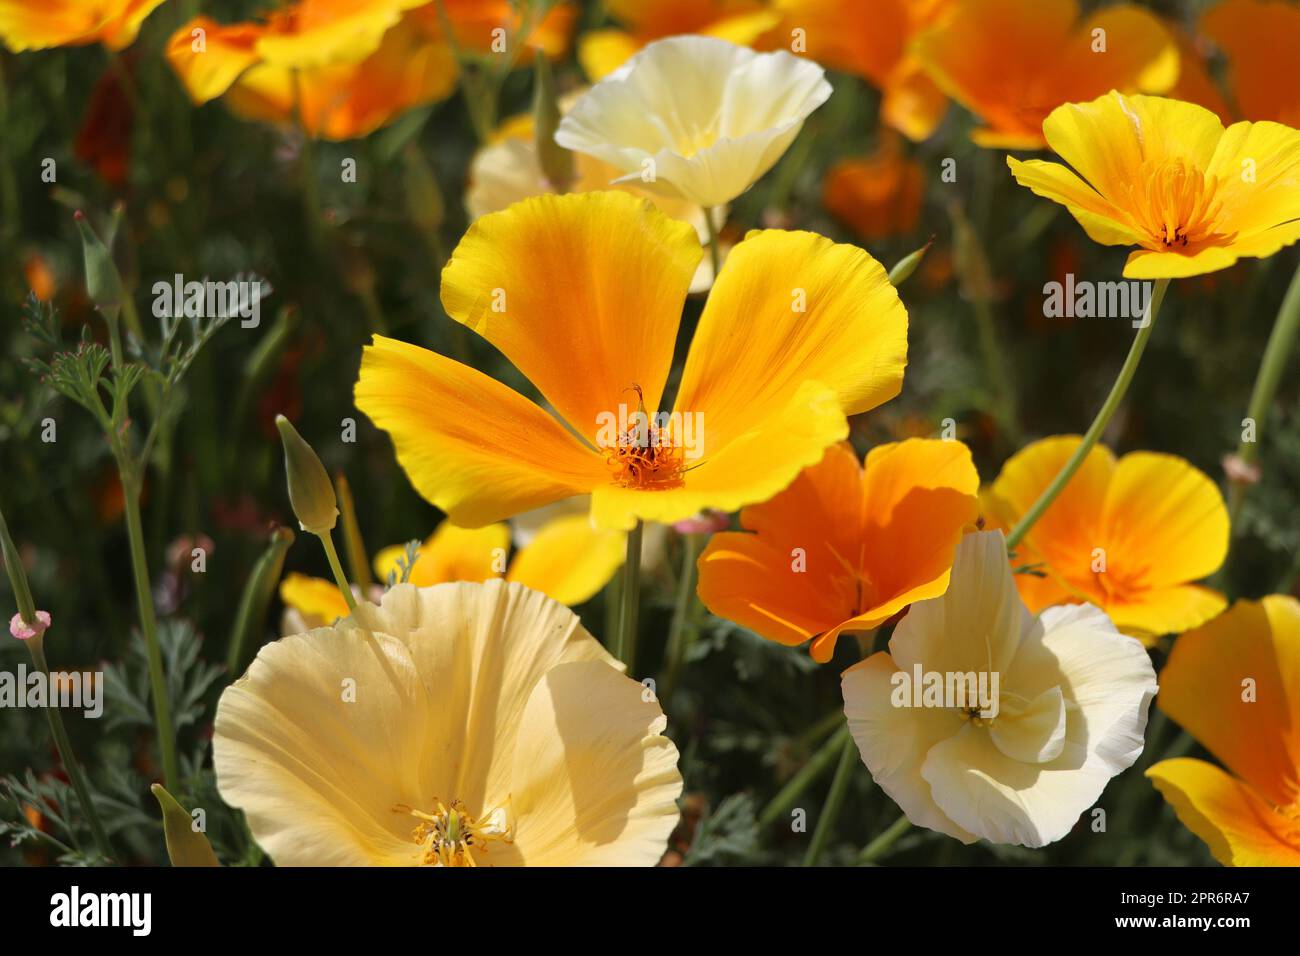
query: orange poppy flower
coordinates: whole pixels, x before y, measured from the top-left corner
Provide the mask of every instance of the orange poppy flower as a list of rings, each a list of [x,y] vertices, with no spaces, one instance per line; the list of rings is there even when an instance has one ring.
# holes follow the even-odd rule
[[[1199,105],[1215,113],[1224,124],[1232,123],[1234,117],[1208,70],[1209,45],[1203,37],[1193,35],[1177,24],[1166,22],[1166,26],[1175,40],[1179,51],[1180,65],[1178,81],[1164,94],[1169,98]]]
[[[112,51],[119,51],[134,42],[143,22],[164,0],[6,0],[0,0],[0,41],[13,52],[100,43]]]
[[[456,78],[456,61],[446,45],[431,39],[402,13],[422,0],[302,0],[298,3],[272,12],[265,21],[222,25],[202,15],[179,29],[168,43],[167,56],[196,105],[221,97],[232,112],[246,119],[282,124],[298,121],[314,137],[335,140],[363,136],[389,122],[406,109],[443,98],[453,91]]]
[[[919,164],[905,156],[896,137],[887,137],[881,147],[870,156],[840,160],[827,171],[823,191],[823,203],[830,213],[850,226],[861,240],[872,241],[913,232],[919,219],[924,193],[924,173]]]
[[[657,39],[684,34],[698,34],[717,37],[745,47],[752,44],[780,21],[780,16],[768,8],[762,0],[607,0],[605,6],[609,13],[623,28],[616,27],[594,30],[583,35],[579,42],[579,58],[584,70],[594,83],[620,67],[640,49]]]
[[[1179,59],[1175,40],[1155,15],[1136,5],[1118,4],[1102,8],[1081,22],[1076,0],[964,0],[939,25],[917,37],[914,51],[939,87],[986,123],[971,136],[981,146],[1015,149],[1041,149],[1046,145],[1041,124],[1053,109],[1065,103],[1091,100],[1110,90],[1164,93],[1178,79]]]
[[[538,23],[528,23],[518,4],[508,0],[441,0],[441,5],[462,50],[481,56],[512,52],[511,44],[521,43],[520,32],[528,31],[522,42],[526,48],[543,51],[550,59],[559,59],[567,54],[579,8],[572,2],[554,3]],[[446,39],[439,3],[427,3],[411,11],[410,17],[433,38]],[[526,67],[532,60],[525,56],[520,62]]]
[[[365,351],[355,393],[357,407],[393,437],[397,457],[416,489],[461,526],[478,527],[562,498],[590,492],[597,527],[626,531],[642,520],[672,523],[711,507],[728,511],[773,496],[848,433],[847,416],[873,408],[899,393],[906,356],[906,313],[882,266],[861,250],[807,232],[755,231],[733,248],[704,306],[671,412],[659,412],[685,297],[703,251],[693,226],[667,217],[648,202],[618,191],[537,196],[476,220],[460,243],[442,274],[442,301],[448,315],[487,338],[534,384],[567,426],[509,388],[472,368],[416,346],[377,335]]]
[[[1252,121],[1271,120],[1300,129],[1300,85],[1295,78],[1296,65],[1300,60],[1300,5],[1279,0],[1225,0],[1204,13],[1199,21],[1200,31],[1223,51],[1227,59],[1228,85],[1240,117]]]
[[[978,476],[966,446],[958,441],[911,439],[872,448],[862,466],[849,444],[830,447],[821,461],[803,472],[790,487],[767,502],[742,509],[740,521],[750,533],[726,532],[714,535],[699,561],[698,595],[709,610],[778,643],[795,646],[811,639],[810,654],[819,663],[831,660],[840,633],[868,631],[884,623],[913,603],[945,593],[956,548],[965,530],[978,517]]]
[[[883,121],[915,141],[928,137],[943,119],[948,105],[947,97],[927,74],[911,48],[913,39],[937,25],[955,5],[955,0],[774,0],[774,7],[784,15],[782,28],[772,35],[788,49],[793,29],[801,30],[810,57],[827,67],[860,76],[882,91],[881,114]]]
[[[1207,748],[1225,768],[1194,758],[1176,758],[1155,763],[1146,773],[1186,827],[1204,841],[1220,864],[1238,866],[1300,866],[1300,603],[1292,596],[1271,595],[1258,602],[1243,600],[1209,623],[1178,638],[1160,678],[1159,707]]]
[[[1016,574],[1021,596],[1034,613],[1051,604],[1089,602],[1103,609],[1119,629],[1148,643],[1156,636],[1184,631],[1213,617],[1227,605],[1220,593],[1192,583],[1215,572],[1226,558],[1229,533],[1228,513],[1219,490],[1207,476],[1179,457],[1149,452],[1132,452],[1117,460],[1110,450],[1098,444],[1090,450],[1079,470],[1021,542],[1017,565],[1037,566],[1037,574]],[[1061,470],[1082,439],[1077,436],[1058,436],[1034,442],[1009,459],[985,496],[985,518],[991,528],[1012,528]]]

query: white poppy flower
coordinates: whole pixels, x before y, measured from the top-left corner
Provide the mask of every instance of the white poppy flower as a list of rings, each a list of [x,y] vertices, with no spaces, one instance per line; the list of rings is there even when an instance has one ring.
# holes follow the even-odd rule
[[[712,207],[731,202],[773,166],[797,136],[806,117],[829,97],[831,89],[820,66],[783,51],[760,53],[713,37],[679,36],[652,43],[578,100],[562,121],[555,137],[561,146],[599,158],[625,174],[615,182],[639,182],[649,190]]]
[[[1148,655],[1137,640],[1120,634],[1106,615],[1091,604],[1051,607],[1035,618],[1017,594],[1001,531],[968,534],[958,549],[948,590],[943,596],[914,604],[891,638],[888,653],[880,652],[844,671],[842,687],[850,730],[873,777],[914,823],[971,843],[980,838],[996,843],[1040,847],[1063,838],[1100,795],[1110,779],[1131,765],[1142,751],[1149,704],[1158,687]],[[923,674],[928,685],[932,674],[942,675],[945,689],[963,686],[953,675],[987,675],[992,707],[969,700],[957,707],[950,692],[933,699],[903,693]]]

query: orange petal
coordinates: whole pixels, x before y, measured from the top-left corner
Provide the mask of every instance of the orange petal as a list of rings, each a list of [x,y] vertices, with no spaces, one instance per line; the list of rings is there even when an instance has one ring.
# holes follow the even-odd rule
[[[1300,866],[1300,828],[1295,820],[1285,817],[1246,784],[1205,761],[1187,758],[1160,761],[1145,773],[1174,809],[1180,821],[1208,845],[1216,860],[1226,866]]]
[[[477,371],[425,349],[377,335],[365,350],[355,392],[356,406],[393,439],[399,461],[416,490],[460,525],[475,528],[559,499],[586,492],[610,479],[601,455],[579,443],[559,422],[507,387]]]
[[[1274,595],[1257,602],[1244,600],[1208,623],[1179,637],[1160,680],[1159,707],[1274,806],[1290,806],[1300,797],[1300,604],[1294,597]]]
[[[1249,120],[1273,120],[1295,128],[1300,127],[1300,93],[1294,80],[1296,65],[1300,60],[1300,8],[1293,3],[1256,0],[1225,0],[1203,13],[1200,22],[1200,30],[1226,53],[1230,87],[1241,116]]]
[[[657,412],[672,356],[683,303],[703,250],[692,226],[669,218],[648,202],[617,191],[577,194],[537,196],[476,220],[461,241],[442,274],[442,300],[449,316],[477,331],[501,350],[580,434],[593,437],[605,415],[617,415],[620,403],[637,410],[633,386],[640,386],[647,411]]]
[[[898,395],[906,362],[907,315],[882,266],[858,247],[838,244],[811,232],[753,231],[730,253],[706,304],[687,359],[675,409],[704,414],[708,456],[779,414],[803,382],[816,380],[833,390],[846,416],[866,411]]]
[[[1101,539],[1108,552],[1108,573],[1121,573],[1128,582],[1155,588],[1198,580],[1217,571],[1227,554],[1229,531],[1228,513],[1222,496],[1212,480],[1185,460],[1171,455],[1133,451],[1120,459],[1111,477],[1101,521]]]

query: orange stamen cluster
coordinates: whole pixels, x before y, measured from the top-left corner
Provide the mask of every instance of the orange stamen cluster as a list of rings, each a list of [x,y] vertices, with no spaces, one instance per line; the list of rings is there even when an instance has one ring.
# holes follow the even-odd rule
[[[632,428],[620,436],[615,446],[609,450],[607,461],[613,471],[615,483],[625,487],[647,490],[659,490],[681,486],[686,469],[683,449],[674,445],[661,429],[651,424],[641,428]]]
[[[1221,199],[1216,196],[1218,181],[1181,159],[1146,160],[1132,186],[1132,209],[1139,225],[1151,238],[1150,247],[1159,251],[1199,244],[1213,237],[1222,205]]]

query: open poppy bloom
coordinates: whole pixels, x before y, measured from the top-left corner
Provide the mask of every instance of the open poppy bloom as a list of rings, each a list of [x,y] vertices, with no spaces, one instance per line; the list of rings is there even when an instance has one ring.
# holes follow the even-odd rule
[[[602,79],[620,67],[638,51],[651,42],[671,36],[693,34],[716,37],[740,45],[750,45],[779,22],[780,17],[761,0],[606,0],[605,9],[621,26],[588,31],[580,40],[578,55],[583,69],[593,81]]]
[[[1117,460],[1109,449],[1098,444],[1090,450],[1081,467],[1023,539],[1017,561],[1031,572],[1015,575],[1023,597],[1033,611],[1052,604],[1086,601],[1103,608],[1120,630],[1145,640],[1197,626],[1222,611],[1227,602],[1219,592],[1191,583],[1216,572],[1227,556],[1230,520],[1222,496],[1212,480],[1180,457],[1148,452],[1132,452]],[[984,499],[993,513],[985,513],[992,527],[1012,528],[1064,466],[1082,440],[1077,436],[1058,436],[1034,442],[1009,459]]]
[[[847,416],[873,408],[899,393],[906,357],[906,313],[882,266],[862,250],[807,232],[755,231],[736,245],[706,301],[671,412],[659,412],[686,292],[703,251],[692,227],[623,192],[536,196],[474,222],[442,272],[442,301],[448,315],[485,337],[533,383],[567,426],[513,390],[474,369],[424,349],[377,335],[364,352],[355,394],[357,407],[393,438],[399,462],[418,492],[464,527],[481,526],[565,497],[590,493],[592,520],[600,528],[628,531],[639,519],[670,523],[712,508],[727,511],[773,496],[848,434]]]
[[[112,51],[119,51],[134,42],[143,22],[164,0],[6,0],[0,0],[0,41],[13,52],[100,43]]]
[[[1111,778],[1133,764],[1142,751],[1149,704],[1158,687],[1148,655],[1137,641],[1120,634],[1104,613],[1090,605],[1050,608],[1035,618],[1017,595],[1001,532],[969,533],[958,547],[949,585],[944,595],[915,603],[891,636],[888,653],[879,652],[844,671],[841,687],[850,731],[873,778],[913,823],[970,843],[980,840],[1038,848],[1063,838],[1100,795]]]
[[[819,463],[805,470],[790,487],[765,503],[748,506],[740,514],[741,526],[753,533],[726,532],[713,535],[699,561],[698,595],[709,611],[740,624],[769,639],[792,646],[811,640],[810,655],[821,664],[831,660],[840,633],[868,631],[881,625],[916,601],[934,597],[946,590],[954,553],[965,529],[977,520],[979,479],[966,445],[955,441],[913,439],[872,448],[863,467],[849,444],[833,445]]]
[[[1227,770],[1200,759],[1179,758],[1160,761],[1145,774],[1172,806],[1181,822],[1205,842],[1220,864],[1240,866],[1300,866],[1300,603],[1292,596],[1271,595],[1258,602],[1243,600],[1209,623],[1178,638],[1162,675],[1159,706],[1224,764]]]
[[[1087,101],[1111,90],[1164,93],[1177,81],[1180,63],[1175,39],[1155,15],[1139,6],[1123,3],[1105,6],[1081,21],[1076,0],[962,0],[938,25],[916,38],[914,52],[938,86],[987,124],[972,133],[972,139],[981,146],[1012,149],[1041,149],[1050,137],[1044,138],[1043,121],[1061,104]]]
[[[1199,23],[1200,32],[1214,42],[1226,56],[1229,87],[1239,116],[1252,121],[1271,120],[1300,129],[1300,86],[1294,79],[1296,65],[1300,58],[1300,6],[1281,0],[1224,0],[1202,14]]]
[[[471,164],[470,183],[466,191],[466,209],[473,218],[501,210],[523,199],[555,191],[542,168],[539,160],[532,115],[524,114],[506,120],[497,129],[492,140],[475,154]],[[637,181],[609,185],[622,174],[620,170],[597,158],[583,153],[573,153],[573,180],[566,191],[577,192],[616,189],[650,200],[669,217],[687,222],[694,226],[702,244],[709,240],[705,209],[684,199],[656,194],[642,188]],[[692,293],[707,291],[714,279],[711,258],[705,255],[689,288]],[[726,206],[712,211],[715,227],[721,230],[726,218]],[[573,97],[564,97],[559,104],[565,111],[572,103]],[[722,239],[722,253],[729,251],[730,243]]]
[[[712,208],[731,202],[774,166],[799,133],[805,119],[831,95],[821,67],[783,51],[762,54],[712,37],[684,36],[654,42],[583,95],[563,118],[554,138],[561,146],[605,161],[625,174],[618,181],[636,182],[653,191]]]
[[[222,25],[202,15],[181,27],[168,42],[167,57],[196,105],[221,97],[233,113],[247,119],[280,124],[299,122],[312,137],[339,140],[366,135],[412,107],[446,97],[454,90],[457,73],[455,58],[446,44],[431,40],[404,12],[421,0],[365,0],[359,4],[337,0],[304,0],[271,13],[265,21]]]
[[[1300,132],[1273,122],[1239,122],[1225,129],[1216,115],[1197,105],[1157,97],[1127,96],[1112,92],[1090,103],[1072,103],[1055,110],[1042,126],[1050,144],[1076,171],[1054,162],[1006,160],[1016,180],[1037,194],[1066,206],[1092,240],[1103,244],[1140,246],[1129,255],[1123,275],[1135,279],[1178,278],[1224,269],[1243,257],[1265,258],[1300,238]]]
[[[912,40],[937,24],[955,4],[953,0],[775,0],[774,6],[785,16],[781,40],[789,43],[789,30],[801,29],[808,56],[827,67],[860,76],[882,91],[881,120],[910,138],[919,141],[932,134],[947,112],[948,101],[914,53]]]
[[[682,791],[677,749],[662,733],[666,720],[657,702],[627,677],[567,608],[517,584],[490,581],[483,584],[397,585],[376,605],[364,601],[340,624],[265,644],[245,674],[223,692],[216,711],[213,750],[218,789],[228,805],[243,809],[254,838],[279,866],[654,865],[678,819],[677,799]]]
[[[563,605],[578,605],[593,597],[613,576],[625,559],[625,535],[593,529],[586,514],[556,516],[543,524],[507,565],[511,534],[508,526],[498,523],[475,529],[461,528],[444,521],[419,548],[406,582],[419,587],[454,581],[481,582],[500,576],[546,594]],[[280,584],[280,596],[287,608],[296,614],[283,629],[288,633],[329,624],[349,614],[348,607],[334,582],[291,572]],[[374,573],[382,583],[392,574],[400,581],[399,559],[405,559],[405,546],[395,545],[381,550],[374,560]]]

